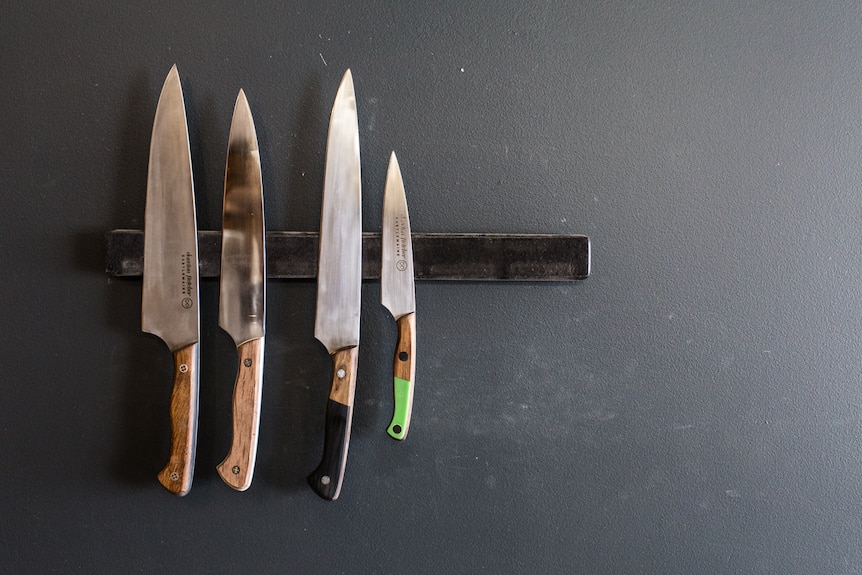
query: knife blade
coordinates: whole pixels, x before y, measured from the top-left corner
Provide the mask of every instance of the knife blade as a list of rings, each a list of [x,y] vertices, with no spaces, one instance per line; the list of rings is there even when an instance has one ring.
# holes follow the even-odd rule
[[[192,484],[196,444],[199,370],[199,278],[196,215],[188,131],[182,90],[177,69],[174,64],[165,80],[157,106],[151,140],[144,228],[144,256],[142,288],[142,330],[160,337],[172,352],[174,360],[173,386],[170,403],[171,443],[169,460],[158,476],[160,483],[169,491],[180,496],[187,494]]]
[[[252,481],[257,450],[263,379],[264,357],[266,280],[262,175],[258,142],[250,108],[244,91],[240,89],[235,105],[229,136],[224,186],[223,217],[219,312],[219,324],[233,339],[238,351],[238,368],[233,399],[232,443],[228,455],[217,467],[218,474],[232,488],[243,491],[249,488]]]
[[[362,268],[361,189],[358,120],[352,74],[348,68],[342,79],[331,112],[327,146],[320,230],[315,336],[326,348],[332,359],[332,376],[324,423],[325,434],[323,455],[320,464],[308,477],[309,484],[319,496],[334,501],[340,494],[347,457],[351,427],[358,358]]]
[[[392,152],[386,177],[382,222],[381,261],[381,302],[390,312],[397,322],[398,334],[393,363],[393,390],[394,402],[393,415],[386,432],[395,439],[402,440],[406,437],[411,419],[414,387],[416,341],[414,272],[411,233],[404,186],[396,154]]]

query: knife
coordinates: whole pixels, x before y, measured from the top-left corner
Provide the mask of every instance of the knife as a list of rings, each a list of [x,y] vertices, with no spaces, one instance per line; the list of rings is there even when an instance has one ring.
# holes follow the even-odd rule
[[[142,288],[142,330],[157,336],[167,344],[174,357],[173,389],[170,402],[171,444],[169,461],[158,475],[159,482],[169,491],[180,496],[187,494],[192,484],[196,443],[199,369],[199,285],[196,217],[188,131],[182,91],[177,68],[174,64],[165,80],[157,106],[151,140],[144,228],[144,256]]]
[[[411,233],[403,181],[396,156],[393,151],[389,161],[384,197],[381,252],[382,256],[381,275],[381,302],[397,321],[398,336],[393,363],[393,377],[394,407],[392,419],[386,432],[395,439],[402,440],[406,437],[411,419],[414,385],[416,340],[414,275]]]
[[[229,453],[217,467],[219,475],[232,488],[243,492],[251,485],[257,449],[263,377],[266,278],[265,257],[265,235],[260,156],[254,123],[244,91],[240,90],[236,102],[230,130],[225,174],[219,310],[219,324],[234,340],[238,353],[238,368],[233,399],[233,438]]]
[[[339,496],[348,452],[358,359],[362,266],[361,199],[360,164],[357,109],[351,72],[347,70],[340,84],[331,113],[327,146],[320,230],[315,337],[327,348],[332,360],[331,388],[325,411],[325,434],[323,455],[320,464],[307,478],[316,493],[325,499],[334,500]]]

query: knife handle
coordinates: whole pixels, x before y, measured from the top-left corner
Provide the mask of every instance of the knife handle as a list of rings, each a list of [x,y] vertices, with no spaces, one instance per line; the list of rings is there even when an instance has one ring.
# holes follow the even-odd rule
[[[263,379],[264,337],[244,342],[238,346],[238,369],[233,398],[233,436],[231,448],[225,459],[217,466],[217,470],[222,479],[231,487],[239,491],[244,491],[250,487],[252,481],[257,450]]]
[[[171,433],[171,449],[168,463],[157,476],[159,481],[167,490],[176,495],[183,496],[189,492],[192,483],[195,457],[197,425],[199,368],[199,344],[196,342],[174,352],[174,379],[170,405]]]
[[[413,399],[415,367],[416,337],[415,313],[410,313],[397,318],[398,336],[393,365],[393,375],[394,407],[392,419],[387,429],[387,433],[394,439],[403,440],[407,434],[411,418]]]
[[[308,477],[309,484],[318,495],[328,500],[335,500],[339,496],[346,464],[351,427],[358,358],[358,346],[337,350],[331,355],[333,368],[331,387],[325,413],[325,435],[323,456],[319,465]]]

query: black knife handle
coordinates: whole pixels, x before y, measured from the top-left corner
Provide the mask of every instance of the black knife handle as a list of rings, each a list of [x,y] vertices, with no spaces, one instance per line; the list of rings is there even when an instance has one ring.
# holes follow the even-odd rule
[[[174,352],[174,381],[170,404],[171,436],[171,448],[169,460],[158,476],[159,482],[170,492],[180,496],[186,495],[190,490],[193,477],[195,457],[197,428],[199,369],[199,343],[194,343]]]
[[[332,382],[325,413],[325,425],[324,451],[320,464],[308,477],[309,484],[318,495],[327,500],[335,500],[339,497],[345,470],[350,436],[358,359],[358,346],[336,351],[331,355],[333,367]]]

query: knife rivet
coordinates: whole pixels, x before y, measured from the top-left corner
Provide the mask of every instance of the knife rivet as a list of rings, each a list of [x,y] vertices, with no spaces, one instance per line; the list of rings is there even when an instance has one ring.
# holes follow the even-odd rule
[[[336,374],[339,379],[343,379],[346,375],[346,372],[344,368],[339,368],[336,373]]]
[[[252,361],[250,358],[246,358],[243,363],[245,367],[251,367],[252,363]]]
[[[173,481],[177,481],[179,478],[179,473],[175,471],[170,473],[170,479]]]
[[[188,365],[186,364],[181,364],[179,367],[179,371],[182,373],[184,373],[188,372]]]
[[[240,467],[238,466],[233,466],[231,470],[234,475],[238,475],[240,471]]]
[[[399,351],[398,357],[400,361],[405,361],[409,358],[409,354],[405,351],[401,351],[400,353]]]
[[[320,480],[321,484],[325,485],[329,485],[330,481],[331,481],[329,476],[325,475],[323,476],[322,476]]]

